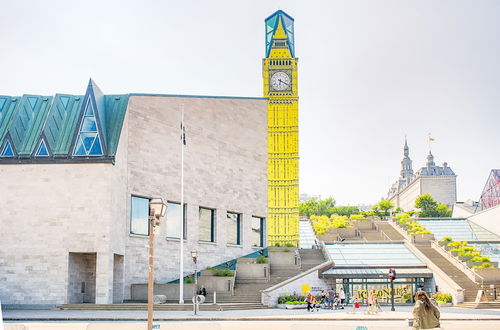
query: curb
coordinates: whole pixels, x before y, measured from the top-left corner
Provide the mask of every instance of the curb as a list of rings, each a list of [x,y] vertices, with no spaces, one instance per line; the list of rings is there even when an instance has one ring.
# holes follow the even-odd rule
[[[186,317],[182,318],[156,318],[155,316],[154,321],[404,321],[408,320],[408,317],[402,318],[378,318],[374,319],[364,318],[329,318],[325,317],[311,318],[291,318],[269,317],[265,318],[241,317],[208,317],[190,318]],[[142,317],[138,318],[108,318],[110,317],[94,318],[63,317],[55,318],[26,318],[4,317],[4,321],[12,322],[15,321],[24,321],[28,322],[37,321],[45,322],[52,321],[142,321],[147,321],[147,318]],[[440,321],[500,321],[500,317],[490,318],[441,318]]]

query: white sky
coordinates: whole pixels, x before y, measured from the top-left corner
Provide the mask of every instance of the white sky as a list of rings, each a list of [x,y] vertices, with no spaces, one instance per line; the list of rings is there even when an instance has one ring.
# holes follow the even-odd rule
[[[432,147],[437,164],[447,161],[458,176],[458,200],[478,199],[490,170],[500,167],[500,154],[498,150],[500,109],[500,1],[424,1],[352,1],[200,1],[89,1],[43,1],[1,0],[0,8],[0,95],[73,93],[83,95],[89,77],[93,78],[105,94],[138,92],[153,93],[242,96],[262,96],[261,63],[265,47],[264,19],[280,8],[295,18],[296,54],[299,58],[300,130],[300,191],[304,193],[332,196],[341,204],[373,203],[386,194],[389,186],[399,175],[404,137],[406,133],[415,170],[424,165],[428,151],[427,134],[431,132],[436,141]]]

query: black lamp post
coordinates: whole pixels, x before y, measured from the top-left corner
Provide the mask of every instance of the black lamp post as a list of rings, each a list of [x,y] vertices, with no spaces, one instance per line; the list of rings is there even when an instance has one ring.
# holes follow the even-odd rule
[[[194,277],[195,283],[193,297],[193,301],[194,315],[197,315],[198,309],[198,296],[197,298],[198,293],[198,289],[197,272],[197,257],[198,257],[196,248],[195,250],[194,248],[191,252],[192,259],[194,263],[195,267],[194,272]]]

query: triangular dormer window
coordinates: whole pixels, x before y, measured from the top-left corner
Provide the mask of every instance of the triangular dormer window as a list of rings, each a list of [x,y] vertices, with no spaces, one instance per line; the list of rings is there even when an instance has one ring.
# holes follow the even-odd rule
[[[2,157],[14,157],[15,154],[10,141],[8,140],[7,140],[4,146],[0,155]]]
[[[44,139],[43,138],[39,144],[38,148],[35,155],[37,157],[46,157],[50,156]]]
[[[80,127],[77,139],[75,144],[74,155],[77,156],[103,156],[102,146],[100,138],[98,131],[97,122],[93,105],[91,99],[89,98]]]

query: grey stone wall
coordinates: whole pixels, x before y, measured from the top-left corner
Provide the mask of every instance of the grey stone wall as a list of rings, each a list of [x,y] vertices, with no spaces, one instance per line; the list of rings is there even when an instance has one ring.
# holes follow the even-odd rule
[[[195,247],[199,254],[198,269],[214,265],[252,252],[251,231],[252,216],[267,217],[267,105],[264,99],[239,99],[131,96],[128,109],[129,140],[128,153],[128,209],[130,209],[130,195],[149,196],[160,196],[169,201],[180,202],[180,170],[181,154],[180,135],[181,105],[185,109],[184,120],[187,142],[184,151],[184,201],[187,205],[187,239],[184,245],[184,275],[195,271],[189,252]],[[166,226],[161,225],[155,244],[155,277],[158,284],[179,278],[180,243],[178,239],[167,239]],[[125,299],[129,298],[130,284],[147,282],[147,238],[128,235],[126,246]],[[199,206],[216,209],[215,242],[200,242],[198,228]],[[227,245],[226,211],[241,213],[242,245]]]

